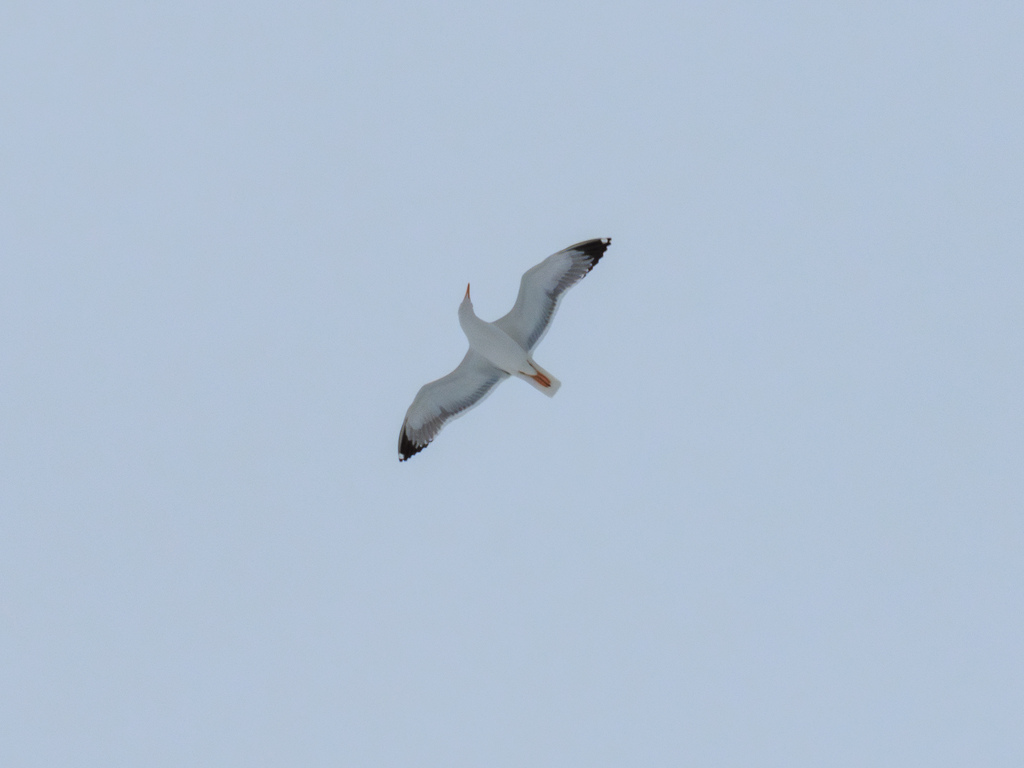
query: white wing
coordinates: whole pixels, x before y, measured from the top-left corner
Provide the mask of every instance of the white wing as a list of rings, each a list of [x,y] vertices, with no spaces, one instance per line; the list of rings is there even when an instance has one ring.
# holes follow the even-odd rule
[[[581,242],[552,255],[529,270],[523,275],[517,299],[511,311],[494,323],[528,352],[532,351],[540,342],[548,329],[557,309],[562,294],[582,279],[602,257],[610,242],[610,237]]]
[[[463,414],[484,400],[497,384],[510,375],[495,367],[481,355],[470,349],[458,367],[446,376],[425,385],[419,390],[405,417],[399,439],[399,461],[406,460],[425,448],[434,438],[447,422]]]

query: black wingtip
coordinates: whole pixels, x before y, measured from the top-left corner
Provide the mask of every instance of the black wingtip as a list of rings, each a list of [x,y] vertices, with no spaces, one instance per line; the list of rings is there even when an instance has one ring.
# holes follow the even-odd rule
[[[399,458],[400,462],[407,460],[425,448],[425,445],[419,446],[409,440],[403,425],[399,443]]]
[[[591,270],[604,255],[611,242],[611,238],[599,238],[578,243],[566,249],[583,253],[590,263]]]
[[[586,240],[582,243],[578,243],[565,249],[567,251],[574,251],[578,253],[582,253],[590,264],[587,268],[588,273],[594,267],[608,249],[611,244],[611,238],[598,238],[595,240]]]

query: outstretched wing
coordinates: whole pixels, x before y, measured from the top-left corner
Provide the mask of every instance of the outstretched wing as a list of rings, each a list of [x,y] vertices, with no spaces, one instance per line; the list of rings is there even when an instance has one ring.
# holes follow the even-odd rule
[[[498,383],[508,378],[508,374],[494,366],[481,355],[470,349],[458,367],[446,376],[425,385],[420,389],[408,410],[400,434],[398,451],[400,461],[404,461],[424,449],[436,436],[445,424],[482,402]]]
[[[496,325],[529,352],[537,346],[547,331],[554,316],[561,296],[584,277],[602,257],[611,241],[610,237],[581,242],[552,255],[529,270],[523,275],[519,292],[514,306],[510,312],[496,321]]]

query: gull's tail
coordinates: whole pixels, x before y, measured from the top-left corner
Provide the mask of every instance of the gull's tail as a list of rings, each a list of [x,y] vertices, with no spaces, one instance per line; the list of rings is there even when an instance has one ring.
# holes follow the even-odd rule
[[[561,382],[534,362],[533,360],[528,360],[534,371],[535,372],[531,373],[520,372],[516,374],[549,397],[553,397],[561,385]]]

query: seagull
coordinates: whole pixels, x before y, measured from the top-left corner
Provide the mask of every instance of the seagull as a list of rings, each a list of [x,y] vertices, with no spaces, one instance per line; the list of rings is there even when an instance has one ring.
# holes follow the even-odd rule
[[[610,237],[580,242],[550,256],[523,274],[516,302],[510,312],[492,323],[476,317],[470,297],[469,285],[458,310],[459,322],[469,341],[469,349],[461,363],[448,375],[424,385],[417,394],[407,412],[399,438],[399,461],[405,461],[425,448],[448,422],[464,414],[484,400],[498,384],[514,374],[550,397],[554,396],[562,383],[534,361],[531,354],[547,332],[563,294],[590,272],[602,257],[611,242]]]

